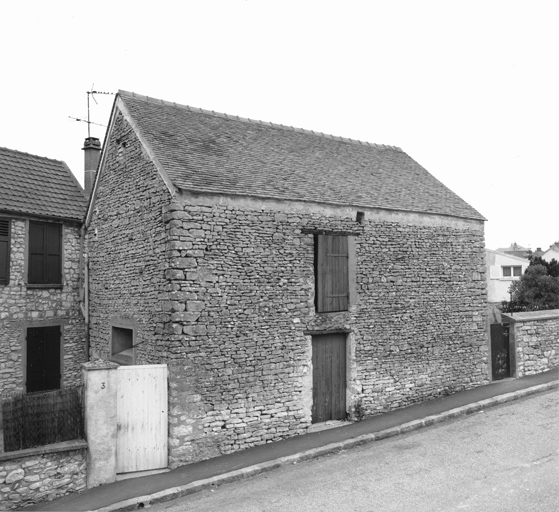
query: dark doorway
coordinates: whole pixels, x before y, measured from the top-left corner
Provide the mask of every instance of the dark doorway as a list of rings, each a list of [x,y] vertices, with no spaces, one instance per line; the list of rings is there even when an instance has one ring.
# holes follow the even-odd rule
[[[499,380],[510,377],[510,362],[509,339],[509,324],[490,324],[491,344],[491,350],[492,372],[493,380]]]
[[[312,337],[313,390],[312,422],[317,423],[332,420],[341,420],[346,418],[346,335],[341,332]]]
[[[60,326],[28,328],[27,335],[26,392],[30,392],[60,389],[61,373],[60,355],[61,333]]]

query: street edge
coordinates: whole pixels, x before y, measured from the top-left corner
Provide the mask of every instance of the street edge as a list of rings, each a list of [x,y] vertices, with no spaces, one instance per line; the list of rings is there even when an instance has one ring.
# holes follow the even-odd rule
[[[299,453],[283,457],[184,485],[163,490],[152,494],[129,499],[101,508],[92,510],[87,512],[110,512],[138,510],[159,503],[172,500],[224,484],[247,478],[287,465],[314,459],[324,456],[337,453],[380,440],[399,435],[480,411],[487,408],[515,400],[559,386],[559,380],[551,382],[497,396],[452,409],[439,414],[427,416],[421,419],[412,421],[374,433],[359,436],[341,442],[333,443]]]

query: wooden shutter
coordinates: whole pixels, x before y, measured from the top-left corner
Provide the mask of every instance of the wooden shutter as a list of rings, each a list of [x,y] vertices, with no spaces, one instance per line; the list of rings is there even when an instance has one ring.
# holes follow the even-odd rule
[[[27,392],[41,391],[55,389],[59,389],[61,377],[60,366],[60,326],[52,326],[48,327],[27,328],[27,341],[26,388]]]
[[[28,282],[31,284],[44,284],[44,253],[45,225],[40,223],[30,222],[29,225],[29,237]]]
[[[56,224],[29,222],[29,261],[28,284],[61,284],[61,264],[62,254],[61,225]]]
[[[317,240],[317,273],[316,277],[317,287],[317,312],[324,312],[347,311],[349,303],[348,258],[348,241],[347,236],[325,235],[318,235]]]
[[[10,251],[10,219],[0,219],[0,284],[9,284],[9,273]]]
[[[45,256],[45,283],[52,284],[61,284],[61,259],[62,255],[61,246],[61,225],[57,224],[46,224],[46,231]]]

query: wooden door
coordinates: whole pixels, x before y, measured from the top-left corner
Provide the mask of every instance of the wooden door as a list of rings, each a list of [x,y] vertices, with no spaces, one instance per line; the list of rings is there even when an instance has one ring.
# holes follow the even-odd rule
[[[51,390],[60,388],[61,374],[60,352],[61,338],[60,326],[50,326],[48,327],[28,328],[26,339],[26,392],[30,392]]]
[[[121,366],[117,370],[117,473],[126,473],[166,468],[168,464],[168,426],[167,377],[167,365],[155,365]]]
[[[313,391],[312,422],[317,423],[332,420],[346,419],[346,335],[342,333],[334,333],[312,337]]]
[[[499,380],[510,377],[510,364],[509,341],[509,324],[490,324],[491,344],[491,350],[492,372],[493,380]]]

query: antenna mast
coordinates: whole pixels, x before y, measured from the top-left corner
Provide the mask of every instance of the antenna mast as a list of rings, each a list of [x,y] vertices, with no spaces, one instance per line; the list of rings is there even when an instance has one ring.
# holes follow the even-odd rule
[[[88,138],[92,137],[91,136],[90,131],[90,127],[92,124],[97,126],[106,127],[106,125],[95,123],[90,120],[90,96],[97,105],[97,102],[94,95],[96,94],[109,95],[113,95],[114,93],[93,90],[94,85],[92,85],[91,91],[86,91],[87,97],[87,120],[82,119],[70,116],[67,116],[76,121],[83,122],[87,123]]]

